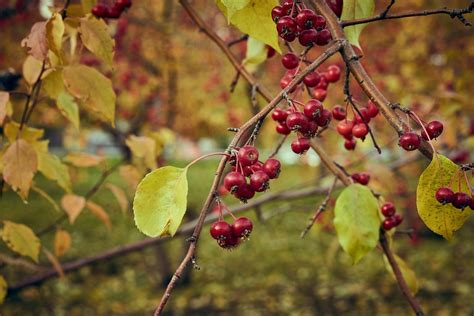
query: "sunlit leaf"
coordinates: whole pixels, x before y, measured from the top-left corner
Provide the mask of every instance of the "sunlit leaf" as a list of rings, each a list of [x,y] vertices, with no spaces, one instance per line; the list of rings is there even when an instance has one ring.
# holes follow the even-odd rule
[[[243,9],[244,8],[249,4],[250,0],[221,0],[222,4],[226,7],[227,11],[227,17],[230,24],[230,18],[232,18],[233,14],[238,11]]]
[[[341,19],[344,20],[350,20],[359,19],[363,18],[370,17],[374,14],[375,4],[375,0],[344,0],[343,5],[343,9]],[[344,28],[346,36],[350,43],[360,48],[359,37],[366,24],[357,24],[359,25],[348,26]]]
[[[25,80],[30,86],[34,84],[37,80],[41,72],[42,64],[42,62],[38,60],[31,56],[28,56],[25,60],[23,64],[22,71],[23,76]]]
[[[72,123],[75,128],[79,129],[80,125],[79,112],[79,107],[72,96],[68,93],[63,91],[59,95],[56,103],[58,108],[63,116],[64,116]]]
[[[353,184],[343,190],[337,199],[335,209],[334,225],[336,229],[339,241],[344,251],[350,255],[355,265],[363,256],[377,245],[379,238],[380,221],[379,214],[379,209],[377,200],[368,187],[358,184]]]
[[[80,214],[84,208],[86,204],[86,201],[84,197],[73,194],[67,194],[62,197],[61,201],[61,205],[62,207],[65,211],[68,216],[70,224],[74,223],[77,218]]]
[[[85,47],[106,63],[108,66],[112,67],[113,61],[113,57],[114,41],[110,35],[108,31],[107,26],[103,19],[99,19],[92,17],[82,18],[80,21],[80,26],[79,31],[81,35],[81,39]]]
[[[42,80],[42,87],[47,94],[53,99],[57,99],[61,93],[65,90],[63,79],[62,72],[61,70],[55,70],[51,72]]]
[[[167,166],[155,170],[146,175],[137,187],[133,204],[135,223],[140,231],[146,235],[153,237],[160,236],[173,236],[176,232],[186,211],[188,186],[187,177],[187,168],[178,168],[171,166]]]
[[[24,126],[21,132],[21,137],[23,139],[30,143],[33,143],[40,139],[44,134],[44,130],[30,127]],[[7,138],[10,143],[13,143],[16,139],[20,137],[18,134],[20,133],[20,124],[15,122],[11,121],[5,125],[4,130],[4,134]]]
[[[91,167],[96,166],[103,162],[105,158],[104,157],[82,152],[71,152],[73,153],[68,153],[64,159],[67,163],[68,162],[77,167]]]
[[[30,257],[32,259],[37,263],[40,249],[40,241],[31,229],[27,226],[22,224],[18,224],[10,221],[4,221],[4,226],[2,232],[2,238],[8,247],[19,254]]]
[[[59,158],[55,155],[49,152],[37,151],[38,159],[38,170],[46,177],[57,182],[59,186],[67,192],[71,192],[71,187],[72,187],[69,173],[68,168],[65,164],[63,164]]]
[[[55,11],[50,19],[46,22],[46,36],[49,49],[55,53],[58,58],[61,58],[62,39],[65,31],[65,28],[61,14]]]
[[[448,240],[452,238],[453,233],[462,227],[469,217],[472,212],[468,209],[463,211],[455,208],[450,204],[443,205],[436,200],[435,195],[437,190],[442,187],[449,187],[452,182],[453,177],[455,178],[456,190],[457,192],[457,174],[459,167],[446,157],[438,154],[438,160],[435,156],[429,165],[420,176],[417,189],[417,205],[418,213],[420,217],[429,229],[436,233],[441,235]],[[464,181],[462,181],[462,190],[467,193],[470,193]]]

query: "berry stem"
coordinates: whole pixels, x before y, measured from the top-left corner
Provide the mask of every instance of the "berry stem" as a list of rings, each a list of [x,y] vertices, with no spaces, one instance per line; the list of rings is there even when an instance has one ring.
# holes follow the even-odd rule
[[[222,152],[214,152],[212,153],[206,154],[197,158],[189,163],[185,168],[189,168],[190,167],[196,163],[206,158],[213,156],[226,156],[230,158],[230,155],[226,153]]]

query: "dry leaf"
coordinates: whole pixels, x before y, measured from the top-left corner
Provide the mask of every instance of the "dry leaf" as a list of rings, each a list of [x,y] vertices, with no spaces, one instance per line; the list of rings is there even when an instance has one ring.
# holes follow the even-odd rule
[[[115,197],[119,205],[122,212],[124,213],[127,211],[129,203],[126,195],[124,191],[119,187],[113,184],[109,183],[105,185],[113,194]]]
[[[47,258],[51,263],[58,274],[60,278],[63,278],[65,276],[64,273],[63,269],[59,261],[50,251],[43,247],[42,249]]]
[[[72,240],[70,235],[67,231],[59,229],[56,232],[54,242],[54,252],[57,257],[61,257],[62,256],[67,252],[68,252],[71,247]]]
[[[15,191],[19,190],[20,196],[25,199],[28,195],[29,190],[32,184],[32,180],[36,172],[38,167],[37,154],[33,147],[26,141],[22,139],[19,139],[10,145],[3,156],[3,177],[6,183],[8,183]]]
[[[69,218],[70,223],[73,224],[76,219],[79,215],[83,209],[86,203],[86,201],[84,197],[73,194],[67,194],[62,197],[61,201],[61,205],[62,207],[66,212]]]
[[[26,47],[30,50],[28,53],[37,59],[42,61],[47,58],[48,50],[48,45],[46,37],[46,22],[36,22],[32,27],[29,35],[24,39],[23,39],[21,43],[22,47]]]
[[[135,190],[142,177],[142,175],[135,166],[131,165],[125,165],[119,167],[119,172],[120,176],[124,179],[132,190]]]
[[[99,165],[100,163],[104,161],[104,157],[99,156],[91,154],[79,152],[75,152],[77,153],[70,153],[63,159],[66,161],[77,167],[90,167]]]
[[[111,224],[110,219],[108,215],[103,208],[99,205],[91,201],[87,201],[86,205],[89,210],[96,216],[106,225],[108,229],[111,229]]]

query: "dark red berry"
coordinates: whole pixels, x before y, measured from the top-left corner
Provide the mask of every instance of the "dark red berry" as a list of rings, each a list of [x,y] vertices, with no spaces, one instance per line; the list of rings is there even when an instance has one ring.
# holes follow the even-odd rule
[[[326,72],[326,77],[327,81],[332,83],[336,82],[340,79],[341,71],[340,67],[336,65],[332,65],[330,66],[329,66]]]
[[[231,237],[227,239],[222,239],[217,240],[218,243],[220,247],[227,249],[231,249],[237,247],[241,240],[240,238],[236,237],[233,235],[231,235]]]
[[[284,135],[289,135],[291,132],[291,130],[287,127],[286,122],[281,122],[277,124],[276,129],[277,133]]]
[[[280,162],[276,159],[272,158],[270,158],[266,160],[262,167],[262,171],[263,171],[267,174],[270,179],[273,179],[278,178],[279,175],[281,170],[281,166]]]
[[[114,5],[115,6],[111,6],[113,7],[108,8],[107,13],[107,17],[111,19],[116,19],[120,18],[121,14],[122,14],[122,10],[118,7]]]
[[[282,37],[285,41],[292,42],[296,39],[297,35],[297,33],[286,33],[288,34],[284,34]]]
[[[284,110],[280,108],[276,108],[272,113],[272,119],[275,121],[280,122],[284,122],[286,119],[288,115],[288,113]]]
[[[326,26],[326,19],[322,16],[317,14],[313,20],[313,24],[315,29],[319,31],[325,28]]]
[[[357,138],[364,138],[368,133],[368,129],[365,123],[358,123],[354,125],[352,129],[352,135]]]
[[[309,121],[308,126],[305,130],[301,131],[305,137],[310,138],[314,137],[316,135],[318,128],[318,124],[314,121]]]
[[[399,214],[395,214],[393,217],[395,224],[395,226],[399,226],[402,222],[403,221],[403,217]]]
[[[339,121],[343,120],[345,119],[347,114],[345,110],[346,109],[339,105],[336,105],[332,110],[332,114],[333,118]]]
[[[470,205],[471,201],[471,197],[467,194],[463,192],[456,192],[454,195],[454,200],[453,198],[452,204],[455,208],[462,209]]]
[[[356,147],[356,140],[352,138],[350,139],[346,139],[344,143],[344,146],[346,150],[354,150]]]
[[[343,6],[343,0],[326,0],[326,2],[336,16],[340,18],[342,14]]]
[[[310,73],[306,75],[303,79],[304,84],[309,87],[313,87],[317,86],[321,78],[320,77],[318,73],[314,72],[310,72]]]
[[[294,1],[292,0],[287,0],[289,1],[285,1],[282,5],[282,7],[286,15],[290,15],[293,8]]]
[[[283,54],[281,62],[286,69],[293,69],[297,67],[299,63],[299,58],[294,54],[292,53],[288,53],[284,55]]]
[[[239,199],[245,203],[246,201],[250,199],[255,195],[255,191],[251,188],[249,184],[245,184],[241,186],[240,186],[234,194],[235,197]]]
[[[252,165],[258,161],[259,154],[257,149],[253,146],[249,145],[246,145],[239,149],[237,156],[238,160],[238,161],[241,165],[245,166]]]
[[[283,16],[278,19],[277,26],[277,30],[278,34],[282,37],[289,34],[295,34],[297,30],[297,25],[293,18],[289,16]]]
[[[267,49],[267,59],[269,59],[273,57],[276,53],[275,49],[272,47],[267,45],[266,47]]]
[[[408,151],[412,151],[418,149],[421,143],[421,140],[419,135],[415,133],[411,132],[408,132],[404,134],[399,138],[399,146]]]
[[[92,7],[91,11],[93,15],[99,18],[103,18],[107,17],[108,10],[107,6],[106,6],[102,4],[98,4],[93,7]]]
[[[222,221],[217,221],[212,224],[210,228],[210,233],[213,238],[217,240],[221,240],[230,239],[232,236],[232,229],[231,225],[226,222],[221,220]]]
[[[309,122],[307,117],[301,112],[295,112],[288,115],[288,116],[286,120],[286,124],[288,128],[294,131],[306,130],[308,127]]]
[[[251,220],[249,218],[245,217],[239,217],[232,225],[232,232],[235,237],[240,238],[248,238],[250,235],[253,229],[253,224]]]
[[[314,97],[318,100],[322,102],[323,101],[324,101],[327,95],[327,90],[318,88],[316,88],[313,93],[314,93]]]
[[[304,106],[304,110],[303,108],[304,114],[305,116],[310,119],[314,119],[322,114],[323,106],[321,102],[315,99],[310,99]]]
[[[269,183],[268,183],[270,179],[268,175],[263,171],[255,171],[250,177],[250,185],[251,189],[257,192],[262,192],[269,188]]]
[[[328,126],[330,124],[332,117],[331,113],[329,110],[325,109],[323,109],[320,115],[315,118],[315,121],[319,126],[324,127]]]
[[[430,139],[434,139],[441,135],[443,131],[443,124],[439,121],[434,120],[428,123],[425,127],[426,131],[428,134],[427,136],[424,130],[423,130],[421,134],[423,139],[426,140]]]
[[[310,144],[308,139],[304,138],[296,138],[291,144],[292,151],[297,154],[302,154],[307,151],[310,147]]]
[[[359,111],[361,115],[357,114],[355,118],[356,123],[365,123],[363,122],[369,123],[371,119],[368,109],[364,107],[363,107],[359,109]]]
[[[313,10],[307,9],[302,9],[295,18],[295,20],[298,25],[301,29],[312,29],[314,26],[313,20],[315,19],[316,15]]]
[[[363,185],[367,185],[369,183],[370,179],[370,174],[366,172],[362,172],[358,173],[354,173],[351,177],[355,182]]]
[[[435,196],[438,202],[445,204],[452,203],[454,199],[454,193],[451,189],[446,187],[443,187],[438,189]]]
[[[124,10],[130,8],[132,5],[132,1],[130,0],[116,0],[115,5],[116,7],[123,11]]]
[[[336,127],[337,132],[341,135],[345,137],[349,137],[352,135],[352,131],[355,124],[354,123],[352,120],[347,120],[347,119],[339,122]]]
[[[390,217],[388,218],[387,218],[383,221],[382,226],[384,230],[389,230],[396,226],[396,219],[394,217]]]
[[[246,181],[245,177],[241,173],[234,171],[232,171],[227,174],[224,178],[224,186],[228,191],[232,193],[236,192],[238,188],[246,183]]]
[[[303,46],[312,46],[317,43],[318,37],[318,32],[314,29],[306,29],[308,30],[304,30],[298,35],[299,43]]]
[[[378,108],[376,106],[373,102],[369,100],[367,106],[368,113],[371,118],[373,118],[377,116],[379,112]]]
[[[396,213],[396,209],[392,202],[386,202],[381,208],[381,212],[385,217],[389,217],[394,215]]]
[[[332,37],[330,31],[327,29],[322,29],[319,33],[318,31],[318,35],[316,43],[317,45],[322,46],[327,45],[332,39]]]
[[[321,73],[320,76],[320,80],[316,86],[316,89],[322,89],[327,90],[329,84],[326,78],[326,73]]]
[[[275,6],[272,10],[271,12],[272,18],[276,23],[282,16],[286,15],[284,11],[283,7],[279,6]]]

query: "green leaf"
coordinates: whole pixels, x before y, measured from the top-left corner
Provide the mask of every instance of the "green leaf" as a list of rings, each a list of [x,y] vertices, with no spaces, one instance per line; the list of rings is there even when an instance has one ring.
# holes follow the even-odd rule
[[[278,43],[278,36],[274,21],[272,20],[271,13],[272,8],[278,4],[278,0],[252,0],[248,1],[247,5],[239,10],[234,10],[244,3],[240,1],[235,6],[231,6],[231,12],[233,12],[232,16],[228,17],[228,8],[223,2],[223,0],[216,0],[217,5],[222,13],[227,16],[231,23],[242,32],[273,47],[277,52],[282,53]],[[227,4],[236,1],[226,1]]]
[[[4,221],[4,225],[2,233],[2,238],[8,247],[12,250],[22,255],[27,256],[31,258],[37,263],[40,250],[40,241],[34,233],[28,226],[8,221]]]
[[[257,65],[263,62],[267,59],[267,49],[266,44],[258,40],[251,37],[249,37],[247,41],[247,46],[246,57],[243,62],[243,64],[248,65]]]
[[[64,68],[63,72],[64,82],[67,89],[72,95],[82,101],[83,104],[90,109],[98,113],[100,117],[110,122],[113,127],[115,124],[115,108],[116,96],[110,80],[95,69],[84,65],[77,65],[73,66],[69,66]]]
[[[3,276],[0,275],[0,304],[3,304],[5,298],[7,294],[7,283]]]
[[[79,31],[81,35],[81,39],[85,47],[106,63],[108,66],[112,67],[113,61],[113,55],[114,41],[108,32],[107,25],[103,19],[97,19],[93,17],[89,17],[87,18],[82,18],[80,21],[80,26]]]
[[[420,176],[417,189],[417,205],[418,213],[420,217],[429,229],[436,233],[441,235],[448,240],[452,238],[453,233],[462,227],[469,217],[472,212],[468,210],[461,211],[455,208],[450,204],[443,205],[438,202],[435,197],[436,191],[441,187],[449,187],[452,181],[456,186],[456,192],[458,182],[456,177],[459,167],[446,157],[438,154],[438,160],[435,156],[429,165]],[[461,179],[463,192],[470,193],[463,179]]]
[[[67,192],[71,192],[71,187],[72,187],[69,173],[68,168],[65,164],[63,164],[59,158],[55,155],[49,152],[37,151],[38,159],[38,170],[48,178],[57,182],[59,186]]]
[[[380,219],[378,214],[379,210],[377,199],[373,195],[369,188],[358,184],[352,184],[343,190],[336,201],[334,223],[338,236],[339,242],[346,253],[350,255],[355,265],[363,256],[377,245],[379,237]]]
[[[374,14],[375,4],[375,0],[344,0],[342,13],[341,20],[351,20],[370,17]],[[358,25],[348,26],[344,28],[346,36],[350,43],[360,48],[359,37],[366,24],[360,24]]]
[[[79,109],[77,104],[72,96],[68,93],[64,91],[59,94],[57,100],[57,106],[63,116],[65,116],[73,125],[76,129],[79,129],[80,125],[79,113]]]
[[[153,237],[160,236],[173,236],[176,232],[186,211],[188,187],[187,176],[187,168],[178,168],[171,166],[166,166],[155,170],[145,176],[138,186],[134,197],[133,206],[135,222],[139,230],[146,235]]]
[[[230,19],[235,13],[236,12],[243,9],[244,8],[249,4],[250,0],[221,0],[222,4],[226,7],[227,11],[227,15],[228,21],[230,24]]]
[[[406,282],[409,288],[413,295],[415,295],[418,291],[419,287],[418,280],[417,280],[415,272],[411,269],[408,266],[404,260],[397,255],[395,253],[395,259]],[[396,278],[392,268],[386,256],[383,256],[386,269],[387,269],[395,280],[396,280]]]
[[[46,24],[46,37],[48,44],[49,49],[54,52],[54,53],[59,59],[61,56],[62,39],[65,31],[65,27],[62,18],[61,14],[56,12],[51,17]]]

